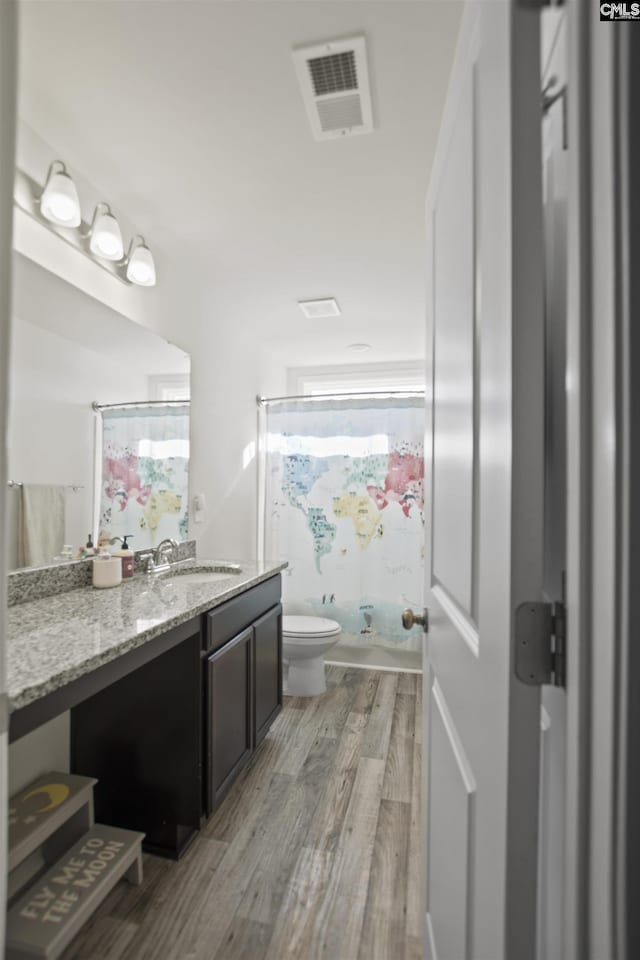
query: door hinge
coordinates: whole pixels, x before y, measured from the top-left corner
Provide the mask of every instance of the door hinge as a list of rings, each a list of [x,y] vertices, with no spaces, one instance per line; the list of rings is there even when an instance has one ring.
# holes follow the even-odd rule
[[[563,603],[527,602],[519,605],[515,612],[515,674],[523,683],[536,686],[547,684],[562,687],[566,686],[566,609]]]

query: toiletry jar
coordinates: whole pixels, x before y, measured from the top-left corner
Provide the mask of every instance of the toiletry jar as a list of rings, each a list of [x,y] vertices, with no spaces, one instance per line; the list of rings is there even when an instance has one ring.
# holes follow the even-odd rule
[[[122,580],[122,561],[120,557],[111,557],[105,558],[99,557],[93,561],[93,586],[97,588],[105,588],[114,587],[120,584]]]

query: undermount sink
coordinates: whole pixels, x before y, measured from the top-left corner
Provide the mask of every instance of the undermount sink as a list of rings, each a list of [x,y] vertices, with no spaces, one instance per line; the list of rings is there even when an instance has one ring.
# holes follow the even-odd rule
[[[178,580],[182,583],[200,583],[205,584],[227,579],[242,573],[242,569],[239,565],[231,563],[220,563],[218,564],[201,564],[180,569],[171,570],[162,576],[162,580]]]

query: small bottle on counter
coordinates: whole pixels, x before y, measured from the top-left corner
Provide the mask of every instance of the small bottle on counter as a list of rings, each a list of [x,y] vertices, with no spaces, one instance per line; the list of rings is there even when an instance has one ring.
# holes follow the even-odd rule
[[[93,586],[100,589],[118,586],[122,581],[122,561],[120,557],[112,557],[109,552],[105,550],[101,550],[98,556],[94,558],[92,566],[93,568],[92,574]]]
[[[122,560],[122,577],[126,579],[133,576],[134,568],[134,551],[129,547],[128,540],[132,538],[133,535],[124,535],[121,548],[113,555],[116,557],[120,557]]]
[[[96,552],[91,533],[89,532],[87,542],[85,546],[85,555],[89,556],[95,554]]]

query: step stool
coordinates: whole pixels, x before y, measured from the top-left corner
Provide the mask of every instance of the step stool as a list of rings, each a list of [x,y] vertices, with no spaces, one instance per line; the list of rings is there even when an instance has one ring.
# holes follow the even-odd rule
[[[142,833],[94,823],[93,790],[96,780],[88,777],[52,772],[38,779],[9,800],[9,908],[7,912],[6,960],[25,960],[29,958],[57,958],[97,907],[122,877],[137,885],[142,881]],[[18,868],[35,852],[40,852],[44,866],[24,890],[25,882],[20,880]]]
[[[142,882],[142,859],[141,844],[144,834],[100,824],[96,824],[52,867],[16,901],[7,913],[6,960],[31,960],[38,958],[56,960],[106,896],[123,876],[136,885]]]
[[[68,847],[94,825],[93,788],[97,781],[93,778],[55,772],[51,772],[41,777],[9,799],[9,847],[8,870],[12,871],[40,846],[47,845],[43,853],[48,862],[54,862]]]

